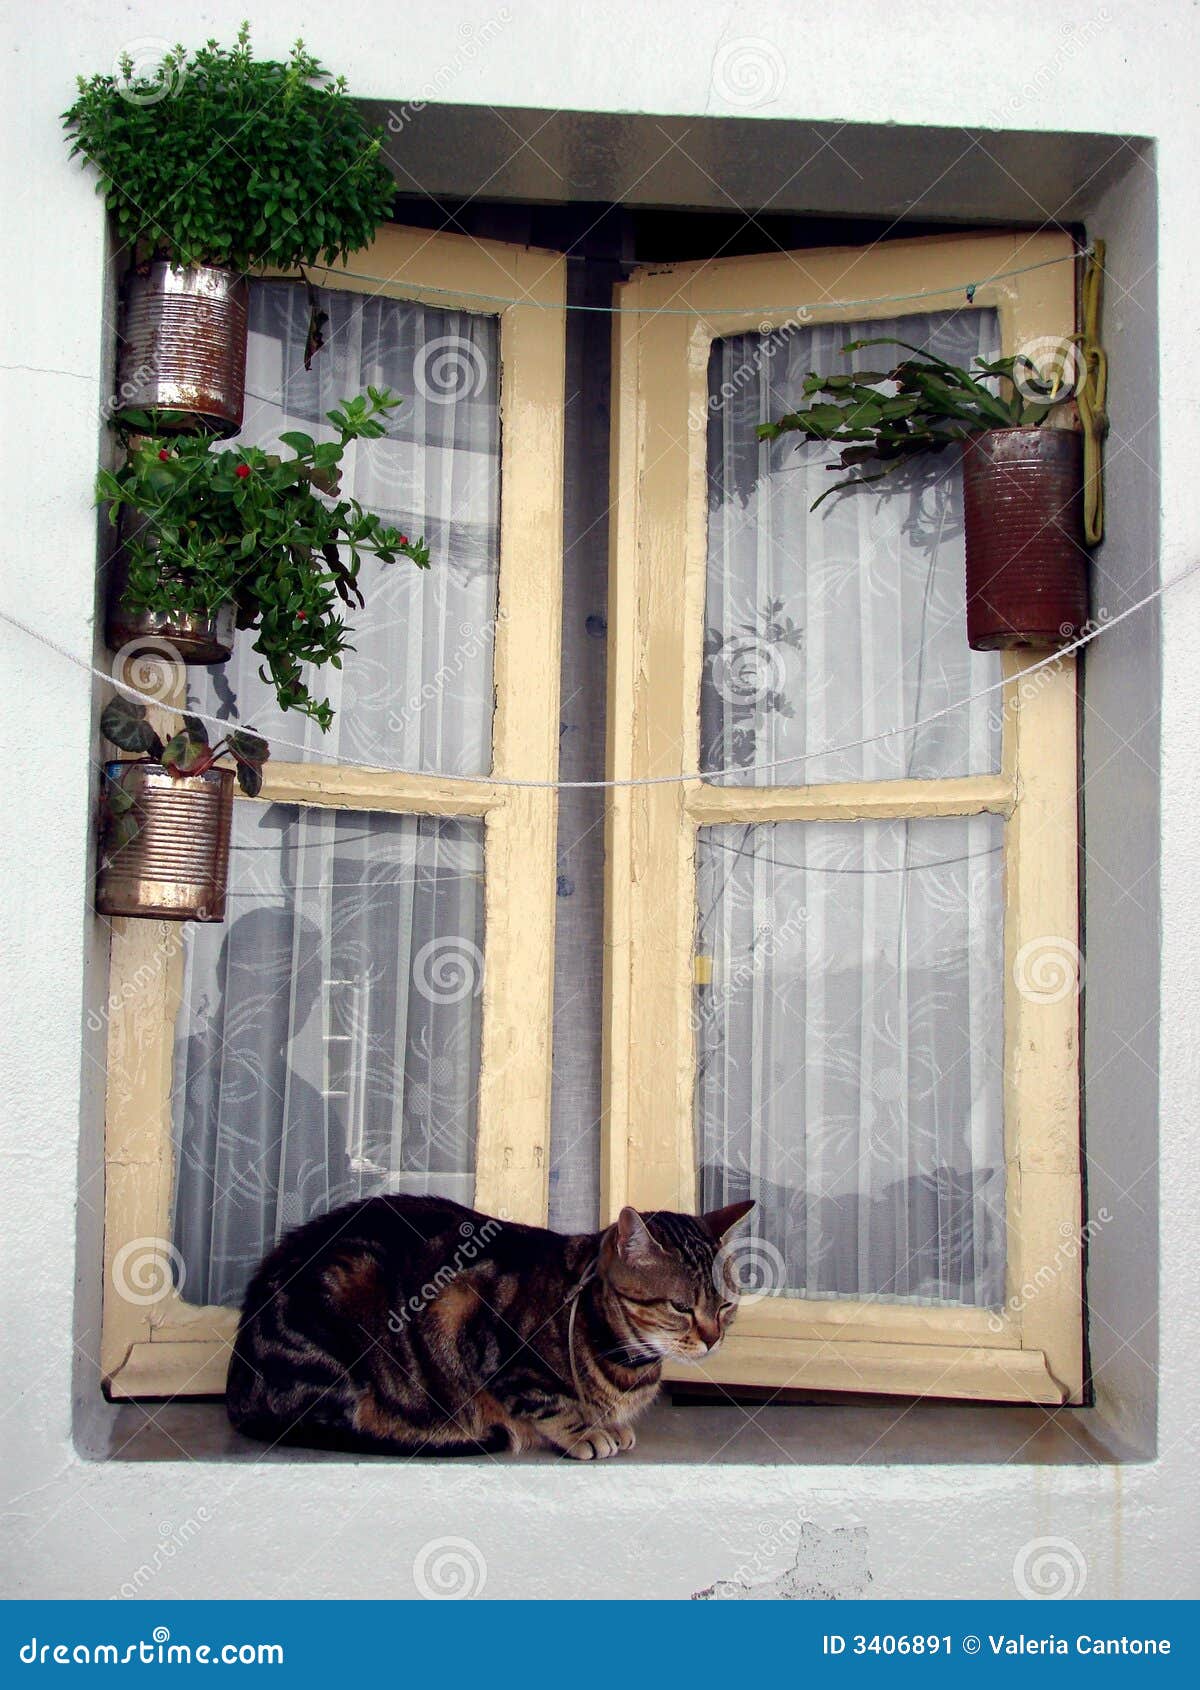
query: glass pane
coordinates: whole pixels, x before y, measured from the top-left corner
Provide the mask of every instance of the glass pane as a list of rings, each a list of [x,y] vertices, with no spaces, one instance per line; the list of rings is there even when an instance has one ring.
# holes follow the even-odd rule
[[[902,354],[894,347],[869,348],[850,357],[840,351],[851,338],[896,335],[958,364],[999,350],[994,313],[967,311],[733,336],[713,343],[709,372],[708,471],[708,579],[701,720],[702,767],[738,769],[728,783],[784,785],[887,778],[960,776],[999,768],[998,700],[983,699],[913,731],[896,733],[849,751],[830,750],[919,721],[1000,679],[998,655],[972,652],[966,645],[961,475],[956,456],[925,457],[875,486],[835,495],[813,513],[810,504],[837,481],[835,452],[792,433],[770,444],[757,441],[756,426],[801,406],[807,373],[886,367]]]
[[[279,760],[352,760],[419,772],[484,775],[491,769],[492,671],[497,605],[499,534],[499,347],[497,319],[335,290],[321,292],[326,341],[306,372],[302,361],[310,311],[305,289],[295,284],[253,283],[251,301],[244,440],[271,449],[288,429],[301,429],[322,440],[334,437],[324,414],[339,401],[372,385],[389,387],[405,401],[389,422],[388,438],[355,443],[345,457],[344,489],[412,538],[424,535],[432,550],[431,568],[423,572],[403,558],[387,565],[365,558],[360,579],[367,607],[345,613],[354,633],[341,672],[329,666],[306,671],[314,695],[329,698],[337,714],[327,735],[297,712],[279,712],[272,689],[261,680],[252,634],[243,633],[229,665],[189,672],[189,697],[197,709],[252,723],[273,741]]]
[[[705,1208],[753,1196],[763,1284],[791,1295],[996,1305],[1004,1296],[1002,820],[988,816],[887,822],[724,825],[699,832],[697,995],[699,1179]]]
[[[228,921],[189,929],[173,1073],[176,1158],[175,1241],[183,1260],[182,1293],[192,1303],[236,1303],[257,1262],[285,1231],[308,1218],[358,1196],[393,1190],[473,1199],[483,960],[483,839],[481,822],[235,803]]]

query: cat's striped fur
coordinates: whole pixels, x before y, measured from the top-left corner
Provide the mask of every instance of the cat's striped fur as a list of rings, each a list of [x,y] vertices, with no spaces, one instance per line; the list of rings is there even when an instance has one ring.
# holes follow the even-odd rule
[[[460,1453],[551,1447],[579,1459],[604,1458],[634,1445],[632,1423],[658,1392],[664,1356],[698,1359],[717,1345],[734,1313],[737,1286],[719,1242],[753,1204],[739,1203],[704,1217],[623,1209],[617,1223],[600,1233],[571,1236],[493,1219],[444,1199],[385,1196],[350,1204],[291,1232],[265,1261],[249,1284],[229,1373],[226,1405],[234,1427],[260,1440],[398,1453]]]

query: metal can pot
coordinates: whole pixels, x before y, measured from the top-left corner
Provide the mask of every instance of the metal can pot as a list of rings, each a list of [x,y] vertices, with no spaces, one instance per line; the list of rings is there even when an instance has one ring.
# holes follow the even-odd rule
[[[968,644],[974,649],[1055,648],[1078,636],[1088,616],[1088,574],[1082,522],[1082,437],[1077,432],[1039,427],[991,430],[970,439],[963,450]]]
[[[234,771],[215,767],[198,774],[174,776],[162,764],[151,761],[110,761],[104,766],[105,783],[118,783],[133,802],[131,813],[138,827],[133,839],[114,845],[112,816],[106,803],[96,906],[102,915],[219,922],[225,918]]]
[[[233,653],[236,634],[235,607],[232,602],[208,612],[178,614],[133,608],[127,601],[128,567],[123,550],[118,550],[108,565],[105,633],[106,643],[112,651],[129,655],[144,649],[156,656],[189,665],[207,665],[226,662]],[[140,537],[153,546],[153,538],[143,533]],[[123,539],[127,537],[123,519]]]
[[[160,259],[129,273],[124,284],[121,340],[114,410],[119,417],[136,410],[155,412],[159,431],[234,435],[241,427],[243,415],[248,312],[247,279],[226,268],[202,265],[175,267]]]

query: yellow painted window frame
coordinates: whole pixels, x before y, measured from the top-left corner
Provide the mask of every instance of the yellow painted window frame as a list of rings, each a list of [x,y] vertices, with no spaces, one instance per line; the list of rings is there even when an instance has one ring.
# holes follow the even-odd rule
[[[1071,657],[1020,686],[1028,658],[1011,652],[1003,658],[1005,720],[1001,772],[968,778],[730,788],[698,781],[615,789],[609,810],[603,1209],[610,1219],[621,1205],[693,1209],[697,1193],[692,1008],[697,828],[717,823],[992,814],[1005,818],[1005,1147],[1009,1219],[1005,1310],[769,1298],[742,1312],[730,1337],[701,1373],[715,1383],[1059,1403],[1080,1401],[1083,1385],[1077,1006],[1076,995],[1022,996],[1013,969],[1022,945],[1049,936],[1075,945],[1078,935],[1076,681]],[[1074,266],[1068,262],[1073,245],[1064,234],[1002,234],[887,242],[873,247],[719,260],[640,272],[618,291],[628,314],[616,317],[610,599],[609,752],[611,775],[620,782],[697,770],[707,541],[705,430],[709,352],[715,338],[786,325],[802,307],[812,323],[974,308],[996,310],[1004,352],[1075,328]],[[884,307],[833,304],[900,295]],[[788,311],[763,311],[762,303],[790,301]]]
[[[493,768],[489,783],[271,759],[265,771],[262,801],[366,811],[483,818],[485,833],[485,961],[475,1200],[480,1209],[526,1222],[545,1223],[548,1200],[556,807],[554,790],[503,786],[501,780],[553,781],[557,778],[561,590],[565,260],[559,254],[455,235],[388,227],[354,261],[354,270],[387,279],[374,286],[330,272],[321,285],[498,315],[502,371],[499,605],[494,661]],[[203,1394],[222,1391],[237,1311],[189,1305],[153,1275],[169,1260],[172,1189],[172,1045],[183,980],[183,950],[176,924],[118,918],[112,922],[111,984],[106,1117],[105,1248],[101,1372],[113,1397]],[[528,305],[488,308],[479,296],[528,300]]]

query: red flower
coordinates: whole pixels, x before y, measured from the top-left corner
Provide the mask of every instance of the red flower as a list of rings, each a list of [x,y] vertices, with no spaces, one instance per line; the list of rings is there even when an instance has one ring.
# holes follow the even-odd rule
[[[296,617],[297,621],[301,622],[307,619],[306,613],[302,611],[298,612]]]
[[[170,460],[170,453],[165,449],[160,449],[158,454],[159,460],[165,462]]]
[[[250,475],[251,471],[249,466],[245,464],[239,464],[235,470],[236,476],[240,479],[244,479]]]
[[[402,546],[406,546],[410,543],[408,537],[405,535],[401,535],[399,543]]]

